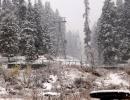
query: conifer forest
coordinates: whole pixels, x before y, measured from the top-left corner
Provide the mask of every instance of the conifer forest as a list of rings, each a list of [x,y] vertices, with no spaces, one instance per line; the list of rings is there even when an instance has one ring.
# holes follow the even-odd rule
[[[130,100],[130,0],[0,0],[0,100]]]

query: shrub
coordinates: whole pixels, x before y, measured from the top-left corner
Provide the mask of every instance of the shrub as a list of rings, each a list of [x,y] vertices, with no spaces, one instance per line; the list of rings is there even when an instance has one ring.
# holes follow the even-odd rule
[[[26,86],[27,87],[29,87],[30,81],[30,79],[32,71],[31,65],[27,65],[23,73],[24,83]]]
[[[20,67],[19,65],[16,65],[11,69],[10,76],[11,77],[13,78],[14,76],[15,78],[19,75]]]
[[[78,78],[76,79],[75,79],[74,83],[77,89],[78,88],[85,88],[86,86],[86,81],[82,78]]]

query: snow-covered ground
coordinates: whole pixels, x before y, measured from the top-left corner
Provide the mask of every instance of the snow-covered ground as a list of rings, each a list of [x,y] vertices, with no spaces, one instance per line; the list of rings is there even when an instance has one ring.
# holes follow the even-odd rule
[[[124,89],[125,90],[129,88],[130,87],[129,82],[126,77],[127,75],[127,74],[123,72],[116,73],[110,72],[112,73],[108,73],[104,76],[95,80],[95,83],[98,88],[98,89],[111,88]]]
[[[60,96],[60,93],[52,92],[46,92],[42,94],[45,96],[49,95],[52,96]]]
[[[58,79],[57,76],[51,75],[50,74],[48,81],[48,82],[43,83],[43,85],[45,89],[43,90],[47,90],[50,91],[52,89],[53,85],[57,80]]]
[[[4,76],[0,76],[0,95],[9,95],[10,93],[10,91],[17,94],[22,93],[24,93],[21,95],[30,96],[31,96],[32,91],[33,93],[33,88],[37,88],[34,90],[38,91],[38,96],[49,96],[47,95],[55,96],[59,96],[61,92],[62,87],[63,88],[65,93],[69,94],[74,93],[79,93],[80,90],[83,90],[88,91],[88,96],[90,92],[90,90],[109,90],[113,89],[124,90],[129,90],[130,84],[128,78],[129,80],[129,76],[128,73],[125,72],[125,70],[118,71],[101,68],[96,68],[92,70],[90,67],[84,67],[82,70],[81,66],[73,65],[73,62],[72,65],[74,66],[66,66],[64,65],[66,61],[73,61],[73,59],[69,59],[57,58],[52,60],[57,61],[54,64],[50,63],[49,67],[45,67],[35,70],[29,71],[31,75],[27,76],[27,78],[25,74],[26,70],[20,70],[20,72],[18,76],[17,75],[16,80],[13,80],[14,86],[10,81],[13,81],[11,80],[10,79],[7,83],[1,79],[3,79],[2,77]],[[45,59],[48,61],[46,57],[42,56],[38,59],[37,63],[39,63],[38,61]],[[23,89],[21,90],[19,90],[15,89],[15,86],[19,86]],[[29,82],[29,87],[27,87],[26,83],[29,78],[30,84]],[[4,86],[1,84],[10,84],[6,86],[9,88],[8,89]],[[3,69],[7,71],[4,72],[6,72],[11,69]],[[38,83],[38,87],[36,86],[37,82]],[[26,78],[27,80],[23,79]],[[26,81],[25,83],[23,82]]]
[[[0,100],[24,100],[26,99],[20,98],[0,98]]]
[[[8,94],[5,88],[4,87],[0,87],[0,96],[5,95],[7,95]],[[1,100],[1,99],[0,98],[0,100]]]
[[[58,57],[54,60],[58,62],[59,62],[63,65],[81,65],[81,62],[84,66],[85,65],[85,61],[82,61],[82,62],[78,59],[71,57],[66,58],[66,59]]]
[[[34,64],[38,64],[49,63],[58,63],[62,65],[82,65],[80,64],[85,65],[85,61],[82,61],[82,62],[78,59],[68,56],[66,59],[62,57],[58,57],[51,59],[47,59],[47,57],[43,55],[42,56],[38,56],[40,57],[36,60],[30,63]],[[11,61],[10,64],[26,64],[27,62],[26,63],[26,58],[23,56],[15,56],[17,57],[12,57],[11,59],[12,63]],[[9,60],[5,57],[0,57],[0,62],[5,63],[3,62],[7,63],[8,61]]]

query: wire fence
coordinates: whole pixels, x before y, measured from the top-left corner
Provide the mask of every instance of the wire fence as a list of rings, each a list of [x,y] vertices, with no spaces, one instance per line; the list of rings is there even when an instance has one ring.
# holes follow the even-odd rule
[[[80,60],[76,60],[62,59],[57,60],[57,59],[52,60],[46,59],[40,59],[32,61],[29,61],[29,62],[24,59],[16,59],[18,58],[14,59],[14,58],[9,61],[8,60],[7,58],[0,58],[0,64],[4,65],[9,64],[11,64],[16,65],[14,64],[18,65],[16,64],[21,65],[25,65],[30,64],[34,65],[37,64],[42,65],[47,64],[45,65],[52,64],[67,65],[65,66],[69,65],[68,66],[74,65],[81,66],[85,66],[86,64],[86,62],[81,60],[80,62]]]

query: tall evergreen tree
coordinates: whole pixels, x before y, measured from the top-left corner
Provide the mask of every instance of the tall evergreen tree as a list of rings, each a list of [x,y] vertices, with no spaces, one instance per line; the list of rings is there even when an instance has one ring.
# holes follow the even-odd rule
[[[102,14],[100,20],[100,26],[98,38],[99,51],[101,51],[103,52],[100,52],[100,56],[102,53],[104,61],[103,63],[107,64],[111,64],[114,60],[116,53],[114,45],[115,39],[114,40],[115,34],[113,31],[113,30],[115,23],[114,23],[116,15],[115,14],[115,7],[113,2],[110,1],[112,0],[105,0],[104,5],[102,10]]]
[[[114,26],[113,31],[115,35],[115,39],[114,37],[115,41],[114,44],[116,52],[116,56],[118,61],[122,61],[122,58],[124,54],[123,52],[125,49],[124,44],[123,46],[124,42],[123,42],[125,38],[124,35],[126,31],[126,30],[124,26],[123,10],[123,5],[124,7],[123,2],[122,0],[117,0],[116,7],[116,18],[114,22]]]
[[[0,9],[2,7],[2,3],[1,0],[0,1]]]
[[[26,19],[26,15],[27,9],[26,4],[24,0],[19,0],[18,2],[18,6],[16,14],[18,19],[19,25],[21,28],[23,24]]]
[[[7,10],[12,8],[12,5],[10,0],[3,0],[2,3],[2,8],[3,10]]]
[[[85,12],[84,16],[85,20],[84,26],[85,38],[85,42],[88,46],[88,42],[89,43],[91,39],[91,34],[90,36],[91,32],[89,26],[88,18],[89,6],[88,0],[84,0],[85,8]]]
[[[51,9],[50,2],[45,2],[45,6],[41,8],[43,9],[41,20],[41,24],[43,29],[44,35],[43,36],[44,40],[43,38],[45,44],[43,45],[48,46],[46,48],[48,49],[48,53],[54,56],[55,54],[56,56],[56,50],[55,52],[56,44],[55,40],[57,39],[56,34],[56,23],[55,22],[56,18],[53,18],[57,15],[54,15],[54,11]]]
[[[14,56],[18,54],[18,50],[19,50],[18,46],[19,42],[19,37],[18,39],[19,35],[19,28],[17,24],[15,23],[14,23],[13,19],[10,18],[10,20],[8,19],[2,24],[0,32],[0,47],[1,53],[4,57],[5,56],[9,58]]]
[[[30,1],[30,0],[28,2],[28,7],[26,13],[26,17],[24,18],[26,18],[24,22],[21,27],[21,32],[20,34],[21,38],[19,47],[22,55],[26,56],[26,59],[29,60],[35,60],[36,58],[37,52],[38,54],[36,46],[36,40],[38,40],[37,35],[36,37],[37,32],[36,25],[35,17],[34,13],[35,15],[34,11],[35,12],[33,7]]]
[[[91,40],[91,31],[90,30],[88,18],[89,6],[88,0],[84,0],[85,8],[85,12],[84,16],[85,20],[84,26],[85,38],[85,51],[87,59],[87,63],[91,64],[92,68],[94,64],[94,60],[93,57],[94,59],[94,54],[92,50],[91,43],[90,44]]]
[[[116,3],[116,4],[118,8],[122,6],[123,6],[123,0],[117,0]]]
[[[34,13],[35,17],[34,15],[35,21],[35,22],[37,33],[36,34],[37,38],[36,43],[36,47],[38,51],[36,51],[40,53],[38,54],[43,54],[47,52],[46,47],[47,46],[43,44],[46,42],[43,42],[43,30],[41,24],[41,15],[39,7],[39,4],[37,3],[35,4],[34,5]]]
[[[20,48],[22,55],[26,56],[26,60],[35,60],[36,58],[36,53],[37,55],[35,44],[36,40],[35,42],[35,30],[32,29],[34,28],[32,28],[30,23],[25,23],[22,31],[21,32]]]
[[[28,0],[28,6],[26,14],[26,20],[30,22],[30,23],[34,23],[35,22],[34,15],[34,9],[30,0]]]
[[[124,38],[123,43],[123,49],[124,47],[123,52],[124,54],[123,59],[127,60],[128,59],[130,58],[130,0],[125,0],[124,7],[123,13],[124,11],[123,18],[124,16],[123,20],[124,24],[123,24],[125,28]]]

